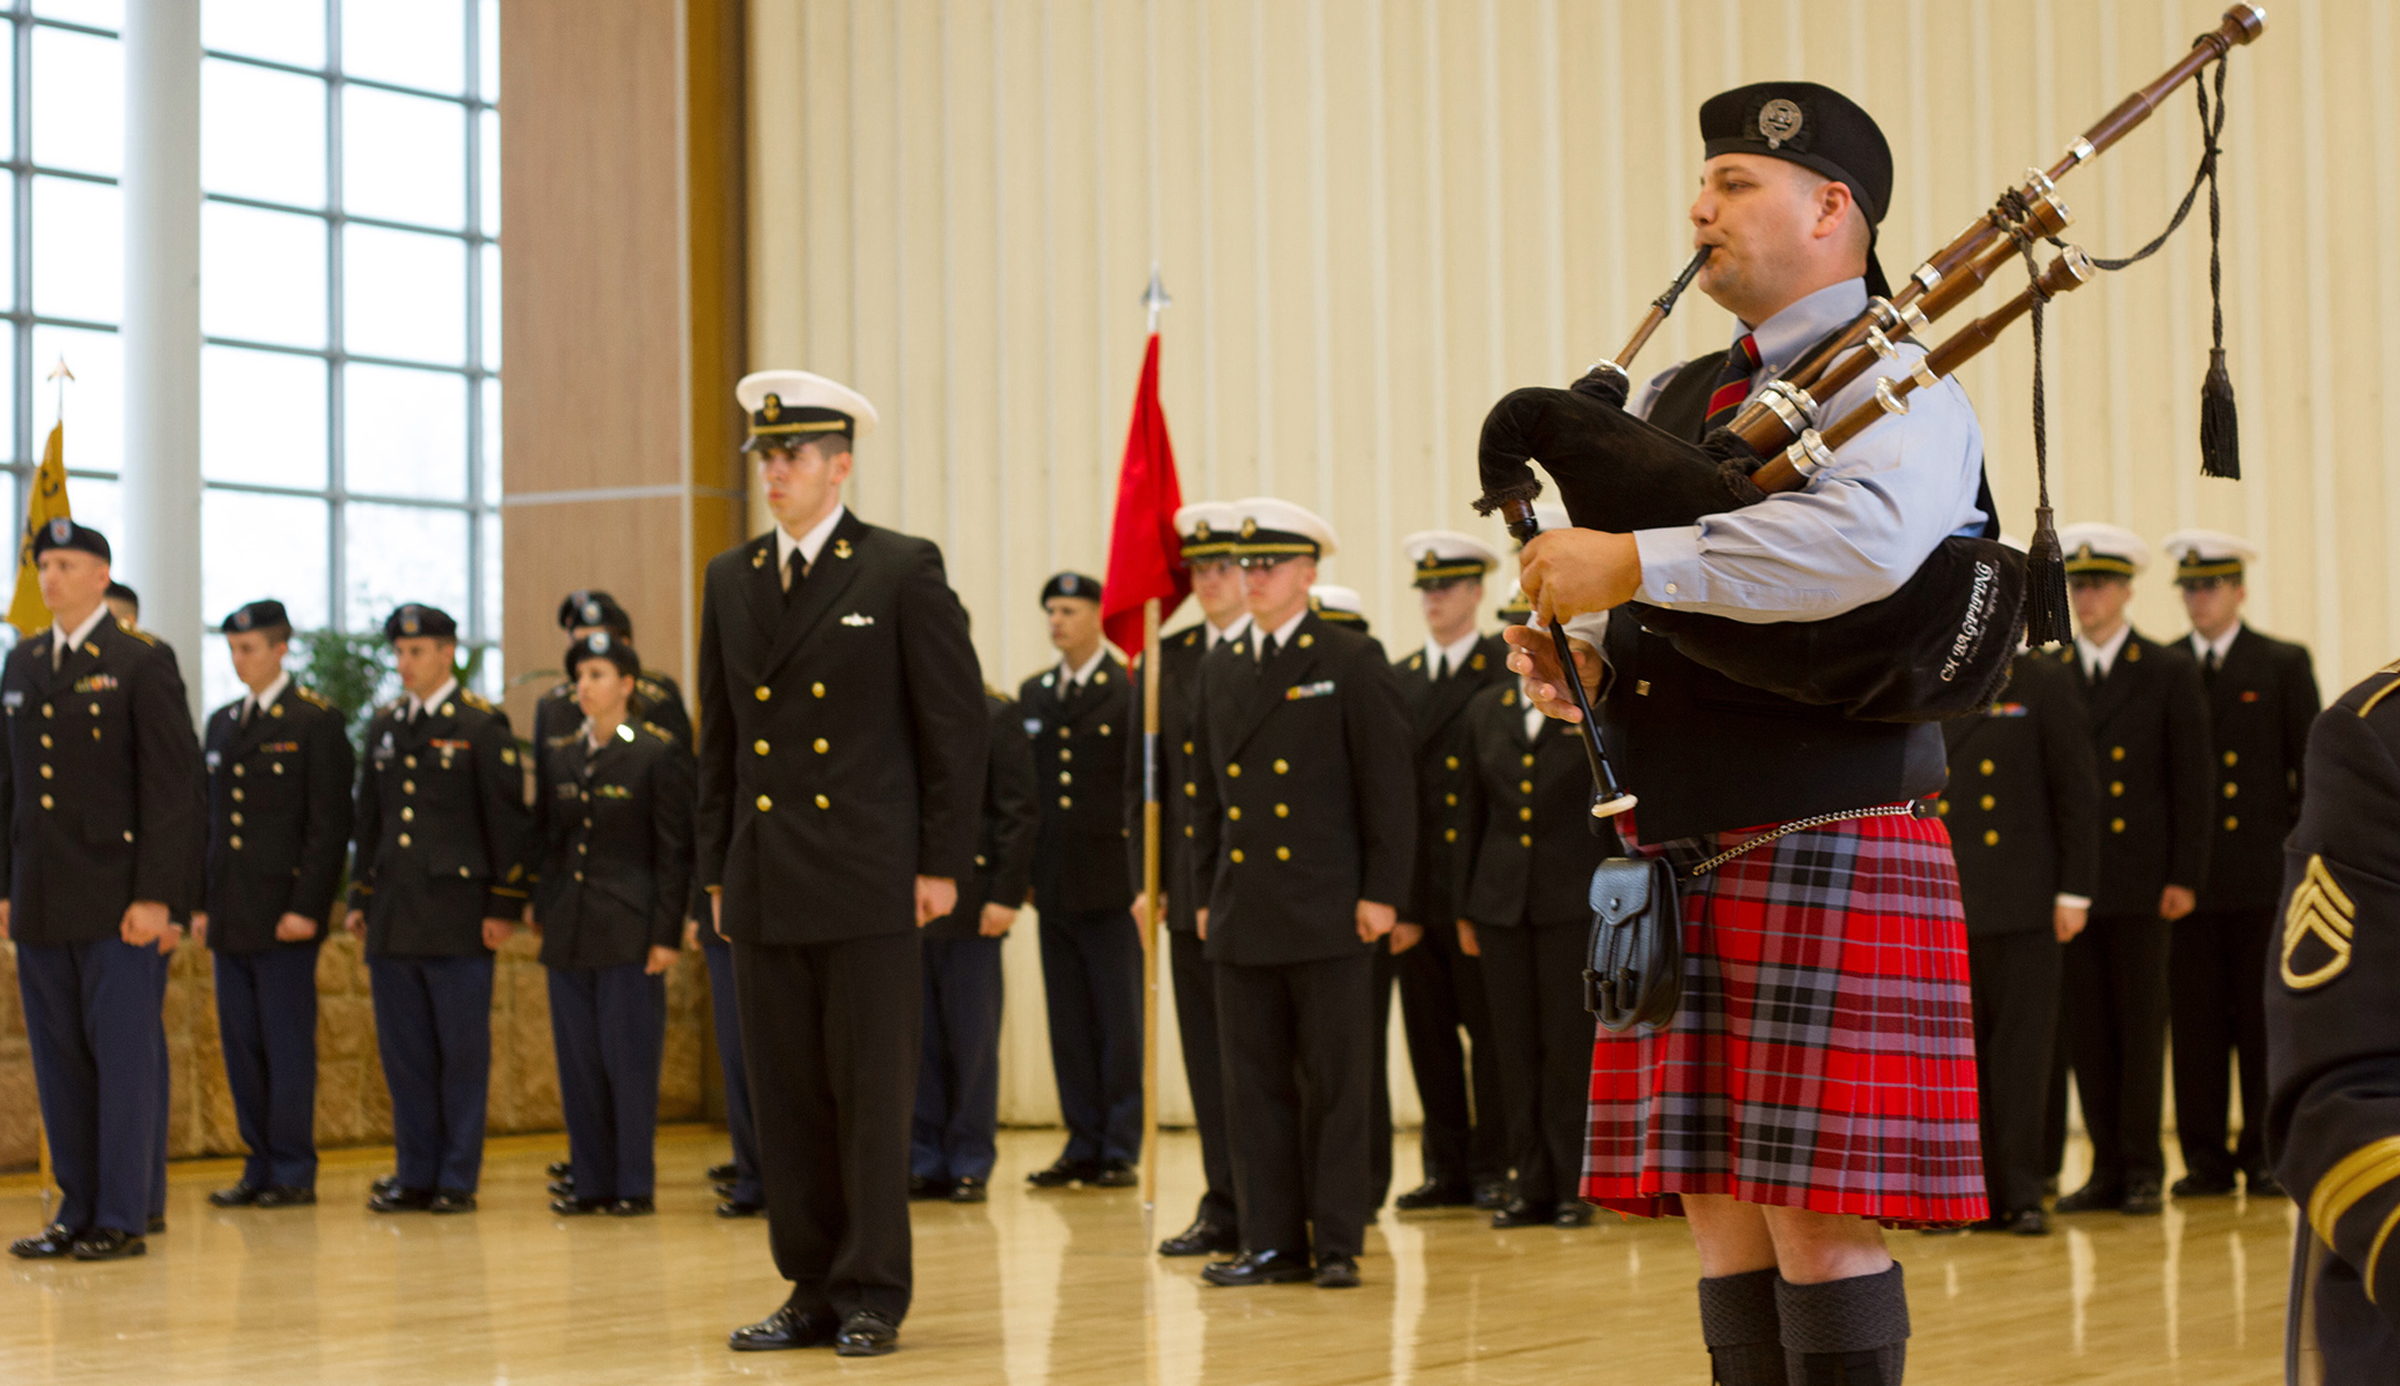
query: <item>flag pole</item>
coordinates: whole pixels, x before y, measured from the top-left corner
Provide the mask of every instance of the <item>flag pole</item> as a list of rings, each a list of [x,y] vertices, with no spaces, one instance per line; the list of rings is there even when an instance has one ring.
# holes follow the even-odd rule
[[[1154,1239],[1155,1227],[1158,1114],[1158,954],[1164,926],[1160,884],[1161,823],[1162,809],[1158,779],[1160,722],[1160,600],[1154,596],[1145,600],[1143,652],[1145,802],[1144,806],[1143,1041],[1143,1158],[1140,1164],[1145,1243]],[[1147,312],[1147,334],[1155,339],[1162,311],[1172,303],[1164,288],[1156,261],[1142,302]]]

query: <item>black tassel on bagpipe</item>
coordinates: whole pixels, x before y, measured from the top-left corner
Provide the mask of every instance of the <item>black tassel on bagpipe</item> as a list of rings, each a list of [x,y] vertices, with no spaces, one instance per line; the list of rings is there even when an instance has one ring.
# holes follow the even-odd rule
[[[2240,479],[2237,410],[2232,383],[2226,367],[2221,297],[2220,222],[2217,164],[2221,152],[2218,140],[2224,121],[2223,87],[2226,65],[2220,60],[2216,71],[2217,101],[2214,121],[2211,117],[2208,90],[2195,81],[2206,146],[2203,161],[2209,189],[2210,258],[2213,340],[2209,366],[2201,392],[2200,435],[2203,474],[2212,478]]]

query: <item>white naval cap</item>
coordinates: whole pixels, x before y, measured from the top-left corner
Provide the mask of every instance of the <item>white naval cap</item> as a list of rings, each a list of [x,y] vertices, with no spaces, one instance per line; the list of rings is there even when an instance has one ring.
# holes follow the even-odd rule
[[[804,441],[809,437],[836,434],[856,441],[871,435],[879,419],[874,406],[854,389],[823,376],[799,370],[770,370],[749,373],[736,384],[737,403],[750,415],[750,436],[743,449],[748,452],[783,440]]]
[[[1238,521],[1233,552],[1238,557],[1263,556],[1285,556],[1332,557],[1338,550],[1338,540],[1332,527],[1314,512],[1298,505],[1272,497],[1252,497],[1232,503]]]
[[[2058,538],[2065,560],[2065,570],[2071,576],[2085,573],[2108,574],[2132,578],[2147,569],[2152,557],[2150,545],[2137,534],[2121,526],[2096,522],[2085,522],[2058,527]]]
[[[1242,515],[1233,503],[1218,501],[1203,501],[1184,505],[1176,511],[1173,519],[1176,530],[1181,539],[1181,555],[1185,562],[1232,557]]]
[[[1356,616],[1364,616],[1363,600],[1357,591],[1349,587],[1331,584],[1318,584],[1310,586],[1309,593],[1312,606],[1322,612],[1344,613]]]
[[[1414,585],[1422,588],[1470,578],[1479,578],[1499,564],[1499,555],[1490,545],[1473,535],[1455,530],[1438,529],[1415,532],[1403,539],[1401,547],[1414,566]]]
[[[2179,582],[2243,577],[2246,565],[2257,561],[2261,553],[2256,546],[2241,537],[2220,531],[2196,528],[2177,531],[2166,536],[2161,545],[2163,552],[2177,561],[2175,578]]]

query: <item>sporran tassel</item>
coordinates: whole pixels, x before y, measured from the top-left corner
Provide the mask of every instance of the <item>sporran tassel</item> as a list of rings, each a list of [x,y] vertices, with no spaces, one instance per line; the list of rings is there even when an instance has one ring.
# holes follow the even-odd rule
[[[2203,476],[2240,480],[2237,410],[2233,387],[2225,363],[2225,350],[2220,346],[2210,352],[2211,363],[2202,387],[2200,423],[2200,437]]]
[[[2045,504],[2038,507],[2036,527],[2028,548],[2028,582],[2025,606],[2028,644],[2035,648],[2065,643],[2072,637],[2063,550],[2057,535],[2051,508]]]

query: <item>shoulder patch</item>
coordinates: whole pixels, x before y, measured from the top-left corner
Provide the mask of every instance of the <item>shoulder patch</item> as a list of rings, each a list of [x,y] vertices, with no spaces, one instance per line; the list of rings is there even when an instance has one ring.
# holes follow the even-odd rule
[[[148,646],[155,646],[159,643],[156,638],[145,631],[138,628],[129,629],[119,626],[120,632],[138,640]]]
[[[472,690],[461,688],[458,694],[459,700],[470,708],[487,713],[495,710],[494,705]]]
[[[2311,856],[2303,880],[2294,891],[2285,915],[2280,966],[2282,981],[2292,991],[2309,991],[2332,981],[2346,969],[2352,957],[2356,904],[2333,877],[2321,854]]]
[[[330,702],[312,688],[294,683],[290,689],[302,700],[321,709],[332,710],[333,706]]]

